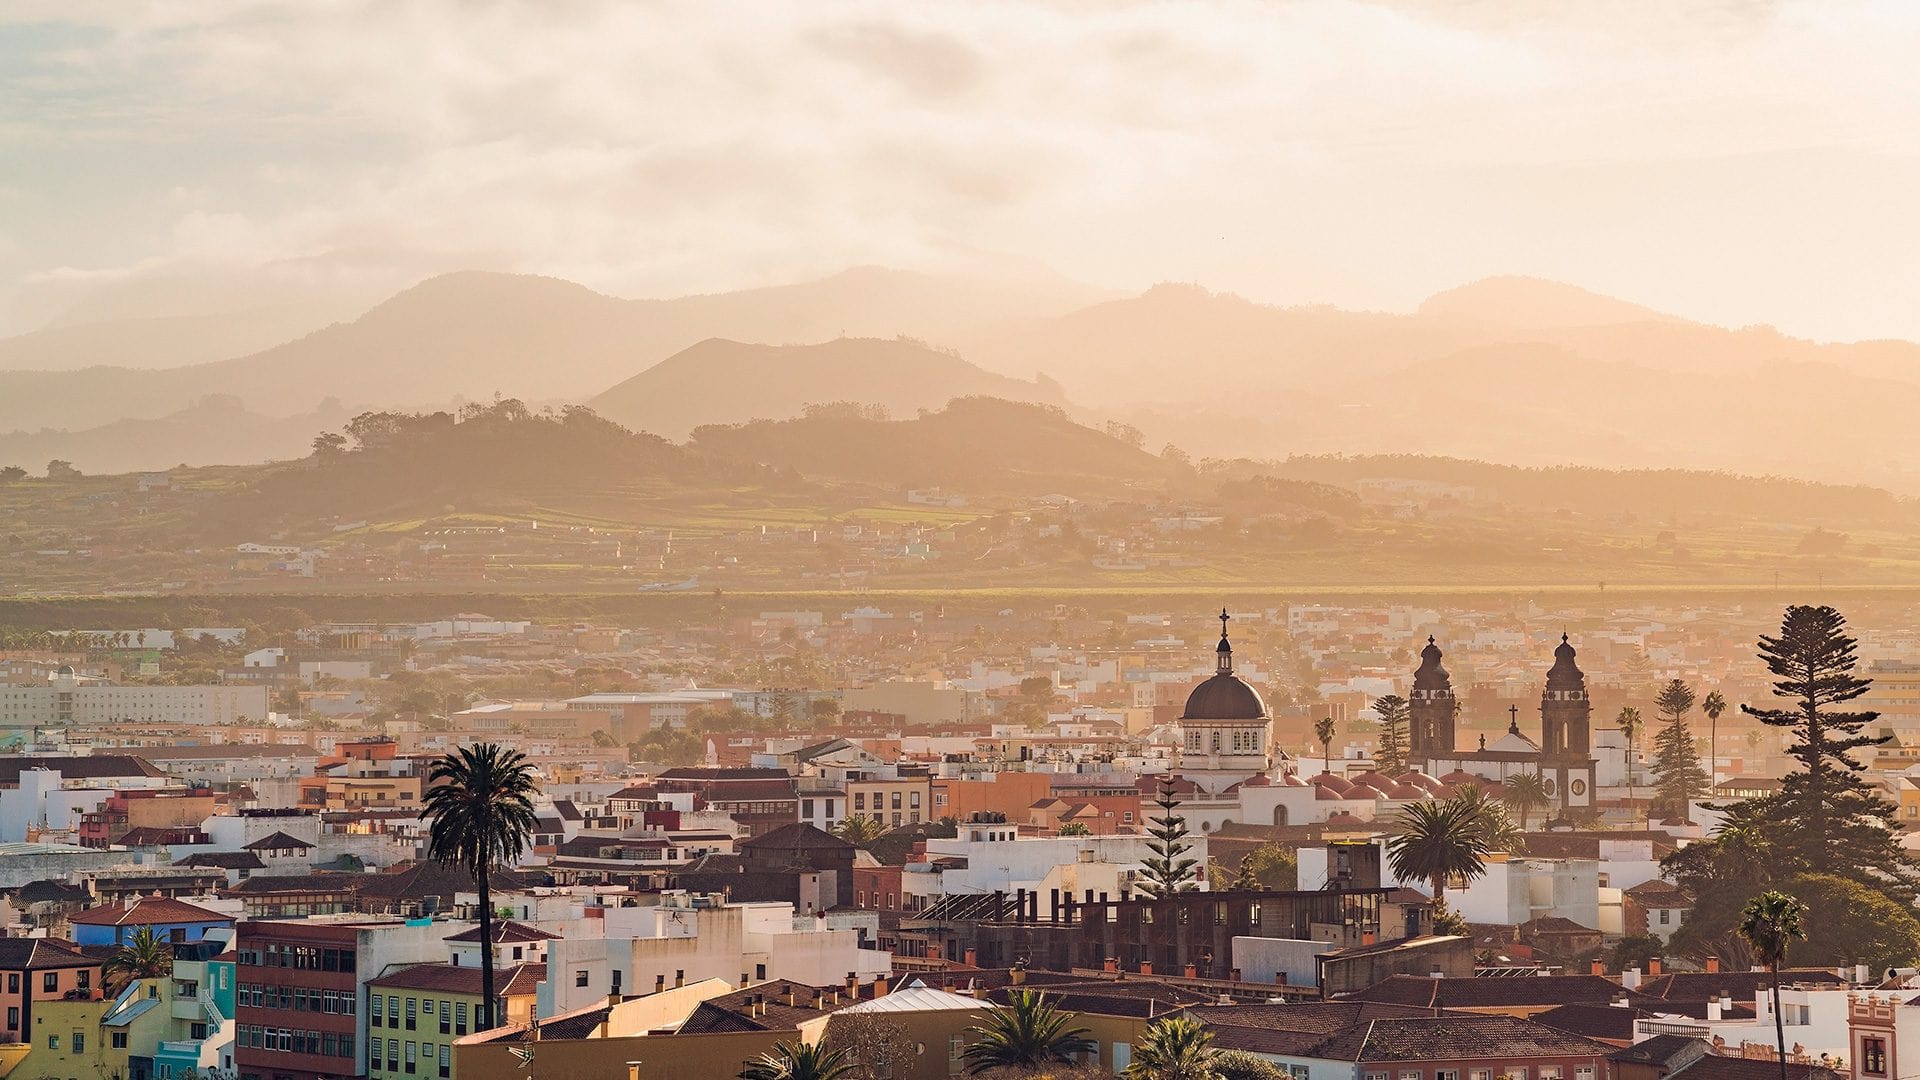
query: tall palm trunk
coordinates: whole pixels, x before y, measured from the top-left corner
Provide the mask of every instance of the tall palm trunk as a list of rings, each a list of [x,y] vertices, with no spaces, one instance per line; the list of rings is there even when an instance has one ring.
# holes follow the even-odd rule
[[[480,1031],[490,1030],[494,1027],[493,1016],[495,976],[493,944],[491,940],[492,911],[490,901],[490,874],[484,866],[478,874],[479,922],[482,949],[481,954],[482,996],[477,1017]]]
[[[1787,1080],[1787,1063],[1784,1024],[1780,995],[1779,962],[1776,958],[1768,964],[1771,977],[1771,991],[1778,1049],[1778,1068],[1780,1080]]]

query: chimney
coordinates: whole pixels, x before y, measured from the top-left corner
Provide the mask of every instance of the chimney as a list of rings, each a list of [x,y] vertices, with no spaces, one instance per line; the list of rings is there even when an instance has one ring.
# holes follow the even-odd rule
[[[1229,977],[1230,981],[1237,983],[1242,981],[1242,970],[1239,968],[1231,968]]]
[[[985,1000],[987,996],[987,989],[982,985],[975,983],[971,989],[971,996],[976,1000]]]
[[[1429,973],[1430,978],[1436,980],[1446,977],[1443,969],[1436,965],[1432,967]]]
[[[881,976],[875,979],[873,986],[873,997],[877,999],[886,995],[889,991],[888,976]]]
[[[785,995],[785,1002],[788,1008],[796,1007],[796,1000],[797,994],[796,990],[793,986],[789,985]]]
[[[1637,967],[1623,969],[1621,976],[1621,986],[1628,990],[1637,990],[1641,984],[1641,970]]]
[[[656,974],[655,988],[654,992],[659,993],[663,992],[665,988],[665,978],[664,974]]]
[[[674,983],[675,988],[681,988],[684,984],[684,980],[685,974],[684,969],[676,969]]]
[[[1708,973],[1718,973],[1720,970],[1720,958],[1716,955],[1709,955],[1705,960],[1705,971]]]
[[[1722,1012],[1720,1000],[1714,999],[1709,999],[1706,1006],[1706,1018],[1707,1022],[1712,1023],[1719,1022],[1722,1018]]]
[[[1363,946],[1370,946],[1376,944],[1376,932],[1372,930],[1363,930],[1360,944]]]
[[[1857,984],[1865,985],[1871,981],[1871,973],[1867,964],[1857,964],[1854,966],[1853,981]]]
[[[1662,974],[1662,960],[1659,958],[1650,958],[1648,966],[1648,976],[1658,976]]]
[[[1103,970],[1107,972],[1117,972],[1119,967],[1117,958],[1113,957],[1106,957],[1103,962]]]
[[[1024,985],[1026,981],[1026,969],[1022,966],[1017,966],[1009,970],[1010,983],[1013,985]]]
[[[848,971],[845,977],[845,990],[847,995],[850,1000],[857,1000],[858,994],[858,980],[857,973],[853,971]]]
[[[963,962],[966,967],[977,967],[977,950],[973,948],[969,948],[963,951]]]
[[[1591,961],[1590,970],[1590,974],[1596,976],[1603,976],[1605,973],[1605,965],[1603,961],[1596,958]]]
[[[1184,966],[1183,977],[1190,979],[1198,979],[1199,975],[1197,965],[1189,963]]]
[[[1142,961],[1139,965],[1139,973],[1143,975],[1153,975],[1153,965],[1151,961]]]

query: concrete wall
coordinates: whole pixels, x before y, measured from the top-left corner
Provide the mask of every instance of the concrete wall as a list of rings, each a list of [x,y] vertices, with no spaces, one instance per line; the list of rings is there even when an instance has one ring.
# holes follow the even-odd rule
[[[1339,947],[1329,942],[1292,939],[1253,937],[1234,937],[1232,941],[1232,966],[1240,971],[1242,980],[1250,982],[1285,982],[1291,985],[1317,985],[1319,974],[1315,958]]]

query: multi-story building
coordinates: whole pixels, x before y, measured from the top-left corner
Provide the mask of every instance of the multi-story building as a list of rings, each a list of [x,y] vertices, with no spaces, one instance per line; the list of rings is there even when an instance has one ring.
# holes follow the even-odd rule
[[[49,939],[0,938],[0,1010],[4,1010],[4,1027],[0,1027],[5,1042],[31,1042],[37,1029],[35,1023],[35,1004],[65,1000],[70,993],[89,995],[99,988],[101,972],[100,962],[82,953],[73,944]]]
[[[391,920],[361,916],[318,916],[295,922],[251,920],[238,925],[237,948],[234,1065],[243,1080],[328,1080],[366,1075],[371,1017],[363,1007],[363,985],[396,964],[433,962],[446,957],[445,936],[466,928],[466,923]]]
[[[654,785],[659,794],[688,793],[696,795],[711,809],[726,813],[739,825],[743,836],[757,836],[797,821],[799,816],[798,782],[796,778],[777,768],[673,768],[661,772]]]
[[[479,1030],[482,974],[478,967],[460,967],[441,962],[403,966],[369,982],[367,1076],[379,1080],[427,1077],[452,1077],[452,1047],[455,1040]],[[526,1023],[532,1018],[537,988],[546,975],[545,964],[522,963],[503,966],[496,971],[493,1027]]]
[[[845,785],[848,801],[848,817],[862,817],[893,827],[930,820],[932,790],[930,778],[923,775],[880,778],[850,778]]]
[[[0,727],[70,727],[78,725],[130,723],[173,723],[205,726],[265,721],[269,712],[268,689],[263,686],[202,685],[198,686],[113,685],[79,678],[70,666],[62,666],[45,686],[0,686]]]

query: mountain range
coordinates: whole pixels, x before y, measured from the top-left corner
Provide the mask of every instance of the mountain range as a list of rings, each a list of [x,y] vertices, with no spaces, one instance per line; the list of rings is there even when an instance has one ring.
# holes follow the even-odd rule
[[[678,439],[700,426],[793,418],[811,404],[846,401],[880,405],[898,417],[941,406],[953,397],[990,396],[1068,406],[1076,416],[1127,420],[1155,447],[1169,441],[1200,457],[1421,452],[1528,465],[1727,469],[1920,490],[1908,418],[1920,407],[1920,347],[1908,342],[1814,343],[1761,328],[1718,328],[1551,281],[1497,277],[1439,293],[1408,314],[1275,306],[1177,283],[1125,297],[1055,279],[983,282],[865,267],[809,283],[665,300],[620,300],[559,279],[476,272],[439,275],[398,293],[359,316],[241,356],[163,367],[130,363],[71,368],[127,329],[75,322],[0,341],[0,434],[0,464],[61,457],[92,469],[251,461],[283,456],[317,434],[317,416],[373,409],[436,408],[503,395],[538,404],[588,403],[618,423]],[[154,334],[172,359],[261,332],[238,324],[229,333]],[[195,442],[193,408],[214,395],[231,431]]]

